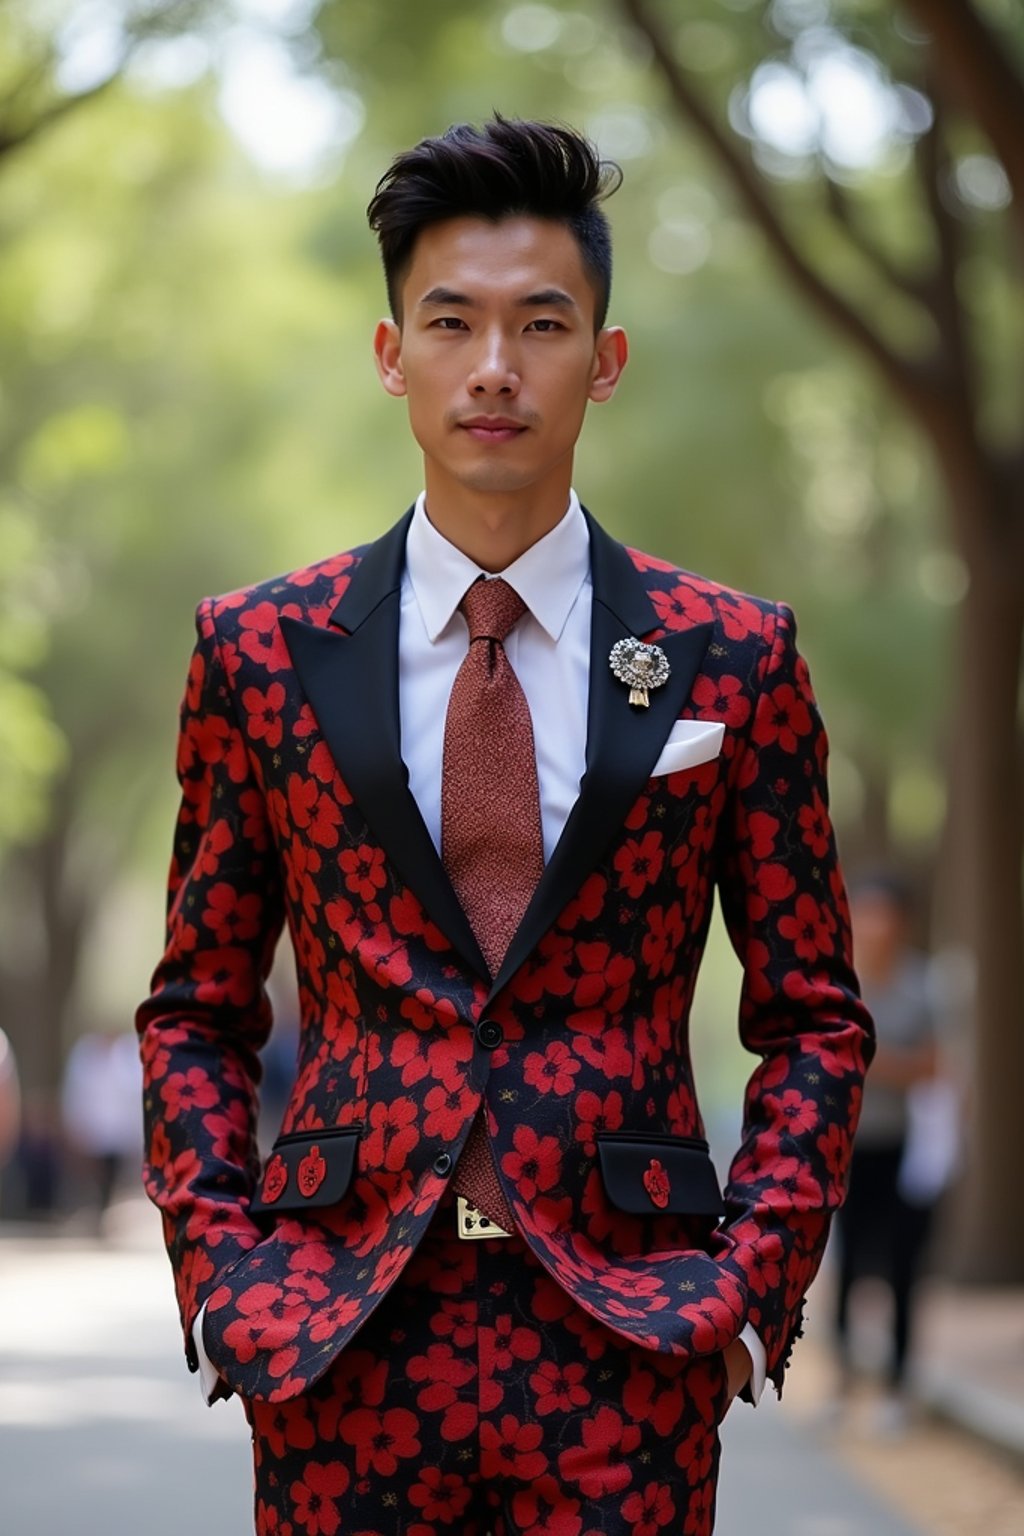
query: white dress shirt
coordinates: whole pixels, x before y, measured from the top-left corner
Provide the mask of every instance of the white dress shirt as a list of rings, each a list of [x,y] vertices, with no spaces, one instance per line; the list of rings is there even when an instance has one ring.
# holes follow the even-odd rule
[[[588,528],[575,491],[561,521],[500,574],[521,598],[528,609],[505,640],[505,650],[530,706],[536,751],[545,861],[549,860],[577,796],[585,767],[589,681],[592,590]],[[441,841],[441,789],[444,724],[454,678],[468,650],[468,625],[457,607],[468,587],[481,576],[491,576],[439,533],[428,518],[424,494],[419,495],[409,529],[400,599],[399,644],[399,706],[401,753],[409,773],[409,787],[439,853]],[[747,1324],[739,1335],[752,1358],[751,1395],[757,1403],[765,1385],[766,1353],[758,1334]],[[204,1391],[209,1398],[217,1377],[202,1348],[200,1312],[194,1331]]]
[[[526,696],[532,719],[538,770],[545,863],[549,859],[577,797],[585,766],[592,591],[588,529],[574,492],[568,510],[557,525],[500,574],[525,603],[527,611],[506,638],[505,651]],[[442,756],[445,718],[454,678],[468,650],[468,625],[457,607],[468,588],[485,572],[432,526],[421,494],[409,529],[401,594],[399,638],[399,704],[401,752],[409,774],[409,785],[435,845],[440,852]]]

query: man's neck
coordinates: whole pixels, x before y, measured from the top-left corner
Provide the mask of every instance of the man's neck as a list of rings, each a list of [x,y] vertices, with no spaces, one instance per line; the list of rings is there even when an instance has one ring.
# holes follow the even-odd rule
[[[897,974],[902,956],[898,950],[874,955],[863,955],[858,965],[858,969],[861,979],[874,986],[883,987],[889,985]]]
[[[569,505],[570,483],[541,492],[480,494],[457,487],[455,495],[446,487],[440,491],[427,475],[425,510],[431,523],[440,534],[483,570],[494,573],[504,571],[529,548],[553,529],[563,518]]]

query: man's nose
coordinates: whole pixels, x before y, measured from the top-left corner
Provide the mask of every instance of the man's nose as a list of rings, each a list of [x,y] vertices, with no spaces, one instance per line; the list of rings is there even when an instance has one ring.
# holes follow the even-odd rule
[[[506,337],[498,332],[482,338],[480,349],[475,358],[467,383],[471,392],[475,394],[488,394],[511,395],[518,393],[520,381],[514,350]]]

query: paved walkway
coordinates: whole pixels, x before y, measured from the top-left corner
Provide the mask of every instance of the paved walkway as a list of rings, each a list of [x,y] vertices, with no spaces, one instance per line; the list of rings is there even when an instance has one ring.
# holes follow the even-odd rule
[[[919,1399],[941,1415],[1017,1458],[1024,1468],[1024,1289],[969,1289],[933,1283],[925,1293],[915,1387]]]
[[[717,1536],[832,1536],[931,1536],[923,1527],[910,1522],[856,1477],[819,1439],[810,1424],[799,1424],[778,1405],[773,1395],[754,1411],[744,1404],[734,1404],[723,1425],[723,1466],[716,1523]]]
[[[0,1527],[15,1536],[251,1536],[248,1428],[236,1402],[215,1412],[205,1410],[183,1362],[167,1261],[145,1234],[132,1233],[124,1246],[51,1235],[0,1239]]]
[[[112,1240],[105,1244],[74,1235],[0,1230],[0,1476],[4,1531],[18,1536],[183,1536],[251,1536],[249,1436],[235,1401],[206,1410],[182,1359],[167,1262],[158,1244],[156,1216],[145,1206],[129,1205],[116,1212]],[[871,1493],[774,1397],[755,1412],[737,1403],[724,1424],[724,1471],[717,1529],[724,1536],[757,1529],[759,1536],[926,1536]]]
[[[879,1371],[889,1349],[885,1324],[890,1310],[889,1294],[881,1284],[867,1281],[855,1296],[854,1335],[857,1356],[867,1373],[840,1411],[834,1397],[836,1371],[829,1346],[830,1278],[828,1265],[811,1291],[807,1337],[802,1342],[786,1389],[786,1413],[838,1457],[848,1472],[929,1536],[1019,1536],[1024,1532],[1024,1462],[1019,1432],[1024,1396],[1024,1288],[1011,1291],[971,1290],[933,1281],[923,1287],[913,1383],[917,1402],[901,1432],[879,1430],[879,1415],[886,1412]]]

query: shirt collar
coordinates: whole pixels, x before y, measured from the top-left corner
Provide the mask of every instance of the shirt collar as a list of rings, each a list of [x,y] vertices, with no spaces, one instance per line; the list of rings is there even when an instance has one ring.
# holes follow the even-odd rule
[[[517,592],[535,619],[556,643],[590,569],[589,532],[575,491],[571,491],[568,509],[558,524],[500,573],[487,573],[440,534],[427,516],[424,492],[417,499],[406,542],[406,569],[430,642],[436,642],[451,620],[467,588],[481,575],[500,574]]]

